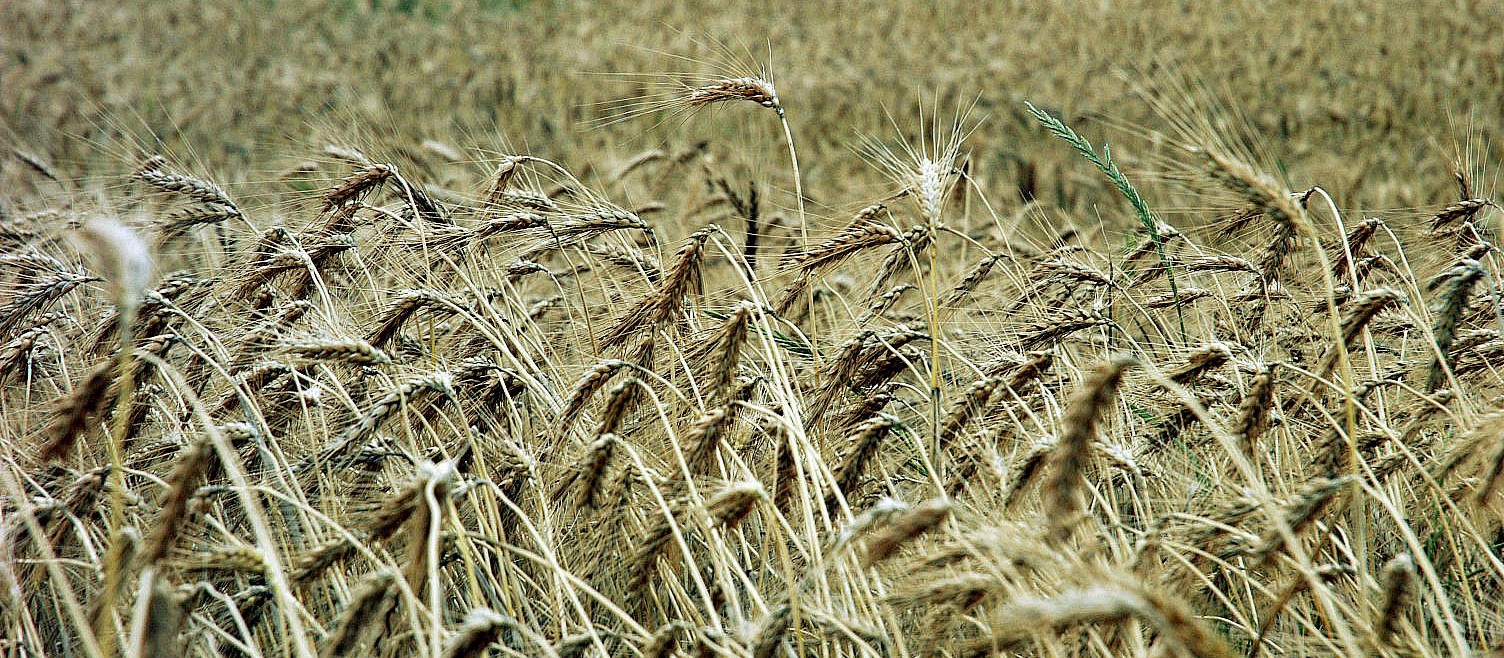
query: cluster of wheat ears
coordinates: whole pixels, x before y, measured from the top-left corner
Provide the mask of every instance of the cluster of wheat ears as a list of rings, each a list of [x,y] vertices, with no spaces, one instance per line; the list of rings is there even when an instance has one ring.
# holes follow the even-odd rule
[[[607,181],[673,200],[618,206],[553,161],[525,155],[496,156],[463,184],[428,185],[374,154],[335,146],[287,175],[307,191],[276,203],[241,203],[219,185],[153,154],[94,208],[77,204],[6,219],[0,302],[0,550],[0,645],[6,655],[722,657],[1480,655],[1501,641],[1503,418],[1496,367],[1504,359],[1490,222],[1498,207],[1472,186],[1478,174],[1459,161],[1457,199],[1416,227],[1343,214],[1319,186],[1292,190],[1260,166],[1260,157],[1203,116],[1164,100],[1170,177],[1232,204],[1213,232],[1162,218],[1110,155],[1047,111],[1027,110],[1121,196],[1133,232],[1060,231],[1044,240],[1021,237],[1019,218],[996,216],[972,183],[963,127],[899,147],[866,149],[895,188],[842,220],[806,214],[789,115],[771,82],[751,75],[685,86],[677,101],[690,110],[712,105],[778,123],[799,204],[766,213],[756,191],[720,179],[706,148],[647,152],[621,163]],[[42,158],[17,153],[38,180],[65,184]]]

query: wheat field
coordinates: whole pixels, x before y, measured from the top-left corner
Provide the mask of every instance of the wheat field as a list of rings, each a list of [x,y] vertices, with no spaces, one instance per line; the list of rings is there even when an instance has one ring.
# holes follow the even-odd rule
[[[1495,249],[1504,18],[1484,3],[1123,2],[738,5],[497,0],[189,3],[14,0],[0,6],[0,481],[0,653],[6,656],[722,658],[982,658],[994,656],[1504,656],[1504,286]]]

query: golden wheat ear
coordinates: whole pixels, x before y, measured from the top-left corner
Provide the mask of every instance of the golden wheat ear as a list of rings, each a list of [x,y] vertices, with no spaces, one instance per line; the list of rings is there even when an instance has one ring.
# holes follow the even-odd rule
[[[948,501],[941,499],[934,499],[918,505],[892,519],[890,523],[872,534],[867,541],[866,548],[860,561],[863,566],[869,567],[886,560],[907,543],[936,528],[949,517],[952,507]]]
[[[334,623],[332,631],[325,637],[319,658],[340,658],[351,655],[361,646],[382,632],[386,617],[396,607],[398,595],[395,590],[396,576],[389,571],[376,571],[364,577],[352,592]]]
[[[1052,535],[1057,541],[1066,538],[1072,531],[1081,509],[1080,498],[1084,493],[1091,445],[1097,440],[1097,426],[1115,404],[1118,389],[1127,369],[1136,362],[1127,358],[1119,358],[1098,367],[1073,396],[1062,420],[1062,432],[1050,458],[1054,472],[1045,485],[1045,497],[1050,509]]]
[[[509,619],[488,609],[478,608],[467,613],[464,623],[455,638],[446,646],[442,654],[442,658],[478,658],[487,655],[488,649],[501,635],[507,628],[517,626],[517,621]]]

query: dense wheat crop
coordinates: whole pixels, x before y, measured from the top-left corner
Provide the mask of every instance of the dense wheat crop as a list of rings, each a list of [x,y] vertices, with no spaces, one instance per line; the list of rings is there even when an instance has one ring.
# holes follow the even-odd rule
[[[1504,653],[1504,288],[1495,247],[1504,18],[1468,3],[1365,4],[977,3],[708,7],[695,3],[334,2],[112,3],[19,0],[1,4],[0,339],[0,650],[6,656],[541,656],[547,658],[979,658],[989,656],[1483,656]]]

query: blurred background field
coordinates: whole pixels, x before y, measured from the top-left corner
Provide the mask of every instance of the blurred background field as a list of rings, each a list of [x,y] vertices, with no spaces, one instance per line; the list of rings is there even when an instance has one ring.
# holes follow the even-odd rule
[[[705,73],[721,62],[766,67],[776,82],[806,160],[806,194],[819,206],[843,208],[871,194],[875,173],[850,151],[854,136],[916,130],[922,103],[943,117],[974,103],[985,124],[967,143],[974,173],[1000,203],[1017,200],[1022,186],[1049,203],[1079,210],[1111,189],[1069,160],[1022,110],[1025,99],[1056,113],[1089,136],[1121,143],[1137,132],[1164,129],[1132,87],[1166,71],[1206,83],[1256,133],[1295,187],[1320,183],[1345,207],[1376,213],[1431,206],[1451,197],[1451,163],[1468,137],[1484,147],[1475,157],[1497,162],[1504,78],[1501,12],[1486,2],[1029,2],[848,3],[819,0],[797,3],[468,1],[396,0],[311,3],[268,0],[209,3],[13,0],[0,6],[2,46],[0,120],[11,141],[75,176],[117,174],[130,168],[141,146],[172,153],[231,187],[261,183],[287,166],[289,154],[339,138],[397,158],[426,138],[459,148],[530,153],[596,172],[646,149],[689,146],[703,140],[757,177],[787,186],[776,131],[737,107],[688,118],[665,111],[602,127],[619,102],[645,91],[635,76],[682,72]],[[1117,151],[1128,166],[1151,155],[1144,144],[1122,144]],[[787,188],[769,200],[790,207]]]

